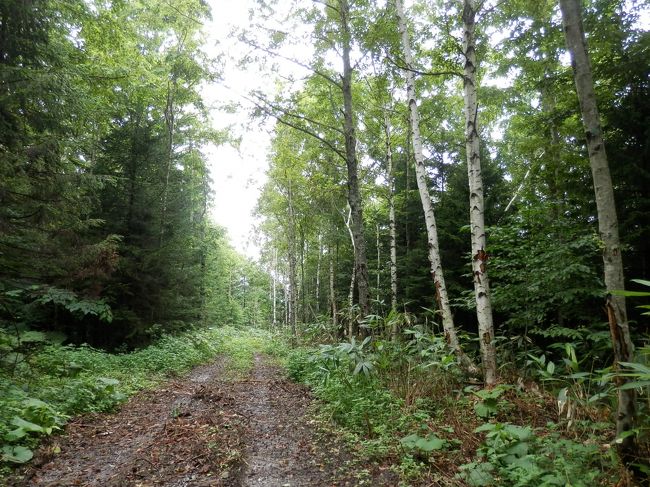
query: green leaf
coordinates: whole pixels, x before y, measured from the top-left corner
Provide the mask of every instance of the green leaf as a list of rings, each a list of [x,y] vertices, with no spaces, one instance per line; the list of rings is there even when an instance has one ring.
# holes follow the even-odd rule
[[[574,379],[580,379],[585,378],[590,376],[590,373],[586,372],[577,372],[579,373],[574,373],[566,376],[567,378]]]
[[[508,448],[506,452],[510,455],[513,455],[517,457],[523,457],[523,456],[528,454],[528,443],[524,442],[519,442],[512,446],[513,447]]]
[[[528,440],[532,435],[532,431],[530,427],[522,427],[516,425],[506,424],[503,430],[512,437],[522,442]]]
[[[646,297],[650,296],[650,292],[638,291],[616,290],[614,290],[610,293],[617,296],[632,297]]]
[[[473,431],[476,433],[492,431],[498,426],[492,423],[484,423],[484,424],[478,427]]]
[[[447,441],[439,438],[434,435],[429,435],[426,439],[416,434],[410,434],[399,441],[405,449],[410,450],[416,449],[425,452],[431,452],[431,451],[444,449],[447,445]]]
[[[2,461],[21,464],[31,460],[33,456],[33,452],[29,449],[25,447],[21,446],[13,446],[5,445],[2,449]]]
[[[45,432],[42,426],[23,419],[17,416],[11,420],[11,424],[25,431],[30,432],[36,432],[41,433]]]
[[[415,447],[421,450],[426,452],[430,452],[434,450],[439,450],[443,449],[446,445],[446,440],[438,438],[433,435],[431,435],[426,438],[420,438],[415,442]]]
[[[488,405],[484,400],[483,402],[479,402],[474,405],[475,413],[481,418],[487,418],[496,413],[497,411],[496,407]]]
[[[29,330],[20,334],[20,341],[26,343],[37,343],[46,341],[46,337],[45,333],[37,331],[33,331]]]
[[[27,433],[24,429],[20,428],[15,428],[17,429],[12,430],[5,434],[5,439],[10,442],[14,442],[20,439],[26,437]]]
[[[555,371],[555,366],[554,362],[550,361],[549,361],[547,365],[547,370],[548,374],[553,375],[554,371]]]
[[[644,380],[642,381],[638,381],[628,382],[624,384],[617,389],[621,390],[626,390],[640,388],[646,387],[650,387],[650,380]]]
[[[620,362],[618,363],[628,368],[630,368],[638,371],[644,374],[646,374],[650,375],[650,367],[644,365],[639,363],[633,362]]]
[[[401,439],[400,438],[400,442],[404,448],[411,449],[415,448],[415,445],[417,441],[420,437],[416,434],[411,434]]]
[[[650,287],[650,281],[641,279],[632,279],[631,281],[636,283]]]
[[[49,405],[43,401],[40,400],[35,398],[27,398],[23,403],[23,404],[26,408],[45,409],[51,409]]]

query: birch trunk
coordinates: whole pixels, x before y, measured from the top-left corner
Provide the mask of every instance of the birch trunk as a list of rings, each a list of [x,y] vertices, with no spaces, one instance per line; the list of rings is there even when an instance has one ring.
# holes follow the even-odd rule
[[[495,384],[497,379],[496,352],[494,341],[494,329],[487,268],[488,261],[484,216],[483,182],[481,173],[480,144],[478,129],[478,110],[477,95],[475,35],[476,0],[463,0],[463,48],[465,57],[464,74],[464,91],[465,135],[466,153],[469,181],[472,266],[480,347],[485,384],[489,386]]]
[[[419,129],[419,118],[417,105],[413,72],[406,68],[404,72],[406,77],[408,105],[410,112],[410,122],[415,160],[416,179],[425,218],[428,242],[428,254],[431,266],[431,273],[435,288],[435,293],[438,309],[442,317],[442,322],[446,340],[451,349],[457,354],[467,368],[472,366],[470,360],[461,350],[453,320],[441,264],[436,223],[432,202],[428,191],[426,173]],[[403,57],[407,68],[412,68],[412,56],[402,0],[395,0]]]
[[[351,45],[351,35],[349,23],[350,17],[350,9],[348,0],[339,0],[339,6],[338,10],[340,17],[342,33],[342,53],[343,65],[342,90],[344,105],[344,125],[346,161],[348,176],[348,201],[350,206],[352,223],[351,227],[355,246],[355,264],[359,306],[362,316],[369,315],[369,280],[364,231],[362,205],[358,177],[358,161],[356,151],[356,139],[352,99],[352,68],[350,59]]]
[[[318,238],[318,254],[316,274],[315,304],[316,314],[320,314],[320,298],[321,264],[323,251],[322,236],[319,231]]]
[[[379,223],[376,223],[376,240],[377,258],[376,293],[376,300],[378,304],[380,301],[380,279],[381,263],[380,240],[380,230]]]
[[[356,244],[353,231],[351,225],[351,215],[352,211],[350,209],[347,219],[344,220],[350,236],[355,262],[353,265],[351,275],[348,296],[348,308],[349,322],[348,337],[356,336],[357,328],[354,318],[353,308],[354,302],[354,290],[356,282],[357,273],[356,256]]]
[[[273,317],[273,326],[275,327],[277,323],[277,283],[276,278],[278,269],[277,260],[277,249],[274,249],[273,258],[273,272],[272,276],[273,284],[272,282]]]
[[[390,245],[390,275],[391,297],[391,311],[396,313],[397,307],[397,257],[395,207],[394,201],[395,187],[395,181],[393,173],[393,163],[391,138],[390,121],[387,113],[385,113],[384,123],[384,127],[386,139],[386,151],[387,173],[389,188],[388,200],[389,206],[389,223]],[[396,335],[397,330],[391,330],[392,336]]]
[[[607,157],[603,140],[592,75],[587,50],[581,12],[581,4],[579,0],[560,0],[565,35],[568,48],[571,54],[575,82],[581,110],[594,186],[600,237],[603,245],[604,279],[608,293],[606,304],[614,352],[615,368],[620,361],[633,361],[634,348],[630,335],[624,297],[611,295],[611,291],[624,289],[624,276],[614,195]],[[635,389],[622,390],[619,387],[616,423],[617,436],[633,429],[636,413]],[[635,454],[634,434],[623,439],[619,446],[624,460],[630,460]],[[624,378],[618,377],[619,386],[625,382]]]
[[[334,255],[331,246],[328,250],[329,258],[329,293],[330,309],[332,318],[332,322],[338,334],[338,313],[336,296],[335,283],[335,276]]]
[[[295,221],[295,217],[293,205],[291,182],[289,182],[288,193],[288,211],[289,215],[288,234],[288,250],[289,272],[289,281],[288,285],[289,289],[288,315],[288,319],[293,339],[297,336],[297,330],[296,326],[297,320],[297,306],[298,308],[297,283],[296,240]]]
[[[306,295],[307,291],[306,287],[305,268],[305,264],[306,242],[303,229],[301,225],[300,230],[300,292],[301,314],[301,318],[300,322],[304,324],[308,321],[307,310]]]

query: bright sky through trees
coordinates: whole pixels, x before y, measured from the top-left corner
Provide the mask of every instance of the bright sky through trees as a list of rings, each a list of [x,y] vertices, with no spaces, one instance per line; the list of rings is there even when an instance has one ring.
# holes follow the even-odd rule
[[[258,253],[254,243],[249,241],[252,219],[251,213],[256,202],[263,179],[266,166],[266,153],[270,135],[262,127],[257,131],[246,131],[246,114],[238,110],[230,114],[216,109],[219,105],[242,102],[240,96],[264,82],[263,76],[252,76],[238,67],[234,58],[242,54],[236,39],[228,35],[233,28],[247,25],[249,9],[254,2],[247,0],[233,2],[225,0],[211,0],[212,21],[205,27],[208,39],[206,49],[213,55],[225,52],[223,82],[211,84],[206,87],[204,94],[207,100],[215,109],[211,112],[215,124],[219,129],[231,126],[235,137],[242,137],[239,151],[231,145],[211,146],[208,150],[209,165],[213,180],[214,202],[212,209],[213,220],[227,228],[235,246],[253,257]]]

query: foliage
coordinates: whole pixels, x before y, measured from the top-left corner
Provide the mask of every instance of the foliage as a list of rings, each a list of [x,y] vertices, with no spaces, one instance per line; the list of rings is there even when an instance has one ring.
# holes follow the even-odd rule
[[[508,404],[506,401],[499,401],[499,398],[511,387],[506,385],[498,385],[490,389],[475,389],[477,387],[469,386],[464,390],[473,394],[480,400],[474,404],[474,410],[479,418],[486,419],[495,415],[498,413],[500,408],[502,408]]]
[[[530,427],[524,427],[506,423],[485,423],[475,431],[479,433],[485,433],[485,441],[478,451],[478,460],[461,466],[459,477],[467,481],[470,486],[515,485],[520,486],[537,485],[546,487],[571,485],[588,486],[598,482],[604,472],[613,467],[613,459],[603,454],[596,444],[590,442],[580,443],[562,438],[556,433],[552,432],[546,436],[537,436]]]

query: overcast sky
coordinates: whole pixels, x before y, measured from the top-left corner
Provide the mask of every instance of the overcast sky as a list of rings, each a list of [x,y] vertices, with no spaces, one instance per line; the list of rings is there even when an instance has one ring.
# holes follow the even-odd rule
[[[242,138],[239,151],[231,145],[211,146],[206,150],[211,174],[213,180],[214,202],[212,213],[213,220],[228,229],[232,241],[237,249],[253,257],[257,254],[256,249],[248,244],[249,234],[253,223],[251,214],[255,206],[266,168],[266,153],[269,140],[269,134],[263,130],[252,132],[245,129],[247,117],[244,111],[229,114],[217,109],[219,105],[240,102],[239,94],[255,88],[258,80],[239,70],[229,57],[236,57],[239,53],[236,42],[228,37],[234,26],[243,26],[248,24],[248,11],[252,6],[252,0],[210,0],[213,20],[205,27],[208,38],[206,49],[212,55],[225,52],[224,63],[223,82],[205,85],[203,96],[213,108],[211,115],[216,129],[231,126],[233,135]]]

